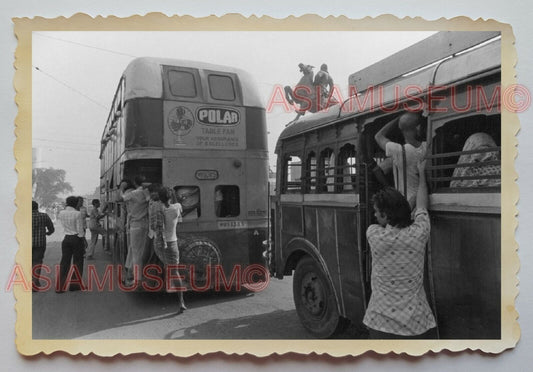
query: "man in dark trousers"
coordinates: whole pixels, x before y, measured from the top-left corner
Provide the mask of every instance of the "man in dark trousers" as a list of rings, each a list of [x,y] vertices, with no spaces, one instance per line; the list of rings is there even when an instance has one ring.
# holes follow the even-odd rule
[[[66,200],[66,208],[60,212],[58,218],[63,225],[65,236],[62,242],[62,255],[60,263],[60,274],[59,287],[55,289],[57,293],[63,293],[66,289],[67,277],[71,267],[71,263],[73,263],[78,272],[80,282],[83,274],[83,269],[85,249],[85,233],[81,213],[76,209],[78,205],[78,197],[70,196]],[[69,290],[77,290],[81,289],[80,285],[72,284]],[[74,273],[73,278],[77,277]]]
[[[40,284],[39,277],[46,247],[46,236],[54,233],[54,226],[50,218],[46,213],[42,213],[38,211],[38,204],[36,201],[32,201],[32,290],[37,292],[40,288]]]

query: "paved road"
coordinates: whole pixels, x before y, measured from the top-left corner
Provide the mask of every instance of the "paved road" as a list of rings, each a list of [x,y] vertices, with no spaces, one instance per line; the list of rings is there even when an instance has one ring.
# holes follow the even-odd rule
[[[139,292],[128,293],[118,290],[113,291],[69,292],[58,294],[52,289],[45,292],[33,293],[33,339],[70,339],[74,338],[95,339],[215,339],[219,338],[238,339],[301,339],[312,338],[299,323],[292,297],[292,281],[290,277],[283,280],[272,279],[268,287],[261,292],[219,293],[208,292],[204,293],[186,292],[185,297],[188,308],[183,314],[177,315],[177,299],[175,294]],[[59,263],[61,253],[60,246],[61,233],[60,229],[50,237],[45,257],[44,264],[53,266]],[[102,273],[106,265],[111,263],[111,258],[103,253],[99,242],[95,255],[95,260],[87,262],[95,265],[98,271]]]

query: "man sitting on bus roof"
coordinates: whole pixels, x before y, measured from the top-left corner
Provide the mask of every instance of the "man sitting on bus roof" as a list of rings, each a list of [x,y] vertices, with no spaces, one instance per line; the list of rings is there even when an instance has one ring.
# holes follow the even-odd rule
[[[425,161],[416,164],[420,175],[420,180],[417,191],[414,221],[411,220],[411,209],[405,197],[397,190],[391,187],[381,190],[373,196],[373,207],[378,224],[371,224],[367,230],[367,238],[370,246],[372,258],[371,285],[372,293],[363,321],[369,329],[370,339],[415,338],[436,338],[436,322],[428,303],[423,283],[425,248],[430,235],[430,222],[427,209],[428,203],[427,187],[424,173]]]
[[[426,142],[421,140],[421,128],[422,118],[421,114],[413,112],[407,112],[386,124],[375,136],[375,139],[378,144],[385,152],[387,157],[391,157],[392,161],[395,186],[407,199],[412,209],[415,204],[419,180],[419,176],[417,168],[417,163],[424,159],[426,154],[427,148]],[[405,144],[401,144],[391,141],[388,136],[397,126],[402,133]],[[387,166],[387,161],[382,164]]]

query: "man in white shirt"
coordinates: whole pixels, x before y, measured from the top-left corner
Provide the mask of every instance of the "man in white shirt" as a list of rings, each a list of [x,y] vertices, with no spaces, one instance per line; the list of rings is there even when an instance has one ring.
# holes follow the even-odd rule
[[[403,194],[407,199],[411,207],[414,209],[419,180],[419,173],[416,165],[425,158],[427,147],[426,142],[420,140],[422,117],[419,113],[411,112],[407,112],[388,123],[375,135],[375,139],[379,146],[386,152],[386,156],[392,159],[392,167],[394,176],[395,188]],[[402,144],[391,141],[388,136],[397,126],[400,130],[404,138],[405,144]]]
[[[125,266],[128,270],[128,285],[130,285],[134,279],[135,271],[139,275],[143,269],[143,257],[147,248],[149,247],[148,232],[149,234],[148,207],[150,196],[149,191],[142,186],[145,180],[143,176],[136,176],[134,180],[134,185],[135,189],[127,189],[129,182],[122,181],[120,187],[120,197],[125,203],[127,214],[127,223],[129,235],[128,252]]]
[[[62,253],[60,264],[60,274],[59,287],[55,289],[57,293],[63,293],[66,289],[67,280],[78,279],[74,274],[72,278],[66,278],[73,263],[79,274],[80,281],[83,274],[83,269],[85,249],[84,243],[85,239],[85,233],[81,213],[76,209],[78,205],[78,197],[70,196],[66,198],[66,208],[60,212],[58,217],[63,227],[65,235],[61,245]],[[71,285],[69,290],[78,290],[83,289],[78,285]]]

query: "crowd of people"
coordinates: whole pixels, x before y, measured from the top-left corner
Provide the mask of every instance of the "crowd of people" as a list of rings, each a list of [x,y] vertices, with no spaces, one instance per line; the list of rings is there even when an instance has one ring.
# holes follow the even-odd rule
[[[124,178],[119,187],[119,201],[123,201],[127,214],[126,228],[128,250],[125,266],[127,274],[125,284],[130,286],[137,283],[139,275],[152,250],[164,265],[169,265],[172,282],[166,289],[170,292],[178,292],[179,302],[179,314],[186,309],[183,297],[183,284],[175,267],[179,262],[178,241],[176,227],[182,216],[182,206],[178,201],[173,189],[156,184],[147,184],[143,176],[136,176],[132,182]],[[92,210],[88,213],[82,197],[68,196],[65,202],[65,208],[60,211],[57,218],[63,227],[64,235],[61,246],[60,272],[55,292],[75,291],[83,289],[82,280],[85,259],[89,260],[93,259],[99,236],[102,235],[103,249],[105,253],[112,254],[104,242],[106,231],[100,222],[107,215],[106,206],[102,207],[99,199],[92,200]],[[37,292],[42,288],[39,278],[46,246],[46,237],[55,231],[54,224],[48,214],[39,212],[37,202],[32,202],[32,262],[33,268],[32,289]],[[87,228],[92,232],[89,244],[86,237]]]
[[[61,245],[62,253],[60,264],[60,275],[56,292],[61,293],[66,291],[66,279],[72,264],[75,268],[76,273],[80,279],[83,272],[84,259],[92,260],[100,234],[105,240],[105,231],[101,223],[106,212],[100,212],[100,201],[96,199],[92,200],[92,209],[89,214],[84,204],[84,198],[79,196],[68,196],[65,202],[65,208],[58,212],[56,219],[60,221],[65,235]],[[55,232],[54,222],[47,214],[39,211],[39,206],[36,201],[32,201],[32,265],[33,269],[32,284],[33,292],[42,288],[39,278],[46,249],[46,237]],[[82,289],[79,284],[72,284],[68,289],[73,291]],[[87,243],[86,236],[87,227],[91,232],[90,243]],[[104,253],[111,254],[111,253],[103,242]],[[87,218],[89,218],[89,225],[87,226]]]

